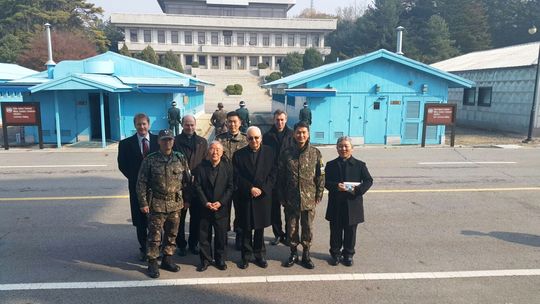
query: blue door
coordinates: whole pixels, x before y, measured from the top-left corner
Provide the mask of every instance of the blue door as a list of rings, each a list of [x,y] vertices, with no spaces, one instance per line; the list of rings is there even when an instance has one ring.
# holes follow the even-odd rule
[[[424,113],[424,107],[426,102],[435,103],[440,103],[442,99],[433,97],[414,97],[404,97],[403,117],[404,119],[401,143],[406,144],[421,144]],[[439,126],[428,126],[426,129],[426,144],[439,144],[441,140],[441,133],[444,128]]]
[[[329,116],[330,116],[330,135],[327,144],[335,144],[338,138],[346,135],[350,135],[350,116],[351,96],[335,96],[337,97],[326,98],[331,105]]]
[[[366,144],[386,144],[387,115],[388,111],[388,96],[381,96],[377,97],[371,96],[367,96],[365,104],[366,107],[365,112],[365,118],[364,122],[365,126],[364,130],[365,136],[364,140]]]
[[[349,135],[351,137],[364,137],[365,107],[365,98],[362,96],[354,96],[354,94],[351,98],[350,130]]]

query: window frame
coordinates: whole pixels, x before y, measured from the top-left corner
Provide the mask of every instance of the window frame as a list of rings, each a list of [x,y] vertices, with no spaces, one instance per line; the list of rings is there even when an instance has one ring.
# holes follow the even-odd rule
[[[184,44],[187,45],[192,45],[193,43],[193,32],[191,31],[185,31],[184,34]],[[189,43],[188,40],[188,36],[189,38]]]
[[[130,42],[136,43],[140,42],[138,41],[139,36],[138,29],[130,29]],[[134,38],[136,39],[133,39]]]
[[[166,42],[166,37],[165,30],[159,30],[157,31],[157,35],[158,43],[161,44],[165,44]]]
[[[476,105],[476,87],[472,87],[474,88],[465,88],[463,92],[462,104],[465,106],[472,106]],[[467,92],[469,92],[474,95],[472,95],[472,102],[470,102],[470,98]]]
[[[478,106],[489,107],[491,106],[493,94],[493,90],[492,87],[478,87],[478,98],[477,102]],[[489,93],[489,101],[485,103],[486,91],[490,92]]]
[[[152,30],[143,30],[143,42],[146,43],[151,43],[152,41]],[[148,33],[148,38],[147,36]],[[149,38],[148,40],[146,39]]]

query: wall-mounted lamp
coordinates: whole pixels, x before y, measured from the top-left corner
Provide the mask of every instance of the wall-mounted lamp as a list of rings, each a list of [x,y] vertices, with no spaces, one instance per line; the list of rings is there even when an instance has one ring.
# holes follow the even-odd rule
[[[423,94],[426,94],[428,91],[428,85],[426,84],[422,84],[421,90]]]
[[[379,93],[381,89],[381,86],[378,84],[377,83],[374,87],[376,93]]]
[[[327,84],[326,89],[332,89],[332,86],[329,84]]]

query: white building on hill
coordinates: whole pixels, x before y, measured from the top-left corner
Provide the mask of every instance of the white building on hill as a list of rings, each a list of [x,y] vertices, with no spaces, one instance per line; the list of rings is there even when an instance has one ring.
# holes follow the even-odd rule
[[[131,14],[115,13],[111,15],[111,22],[125,31],[125,41],[120,43],[120,48],[124,43],[132,53],[140,52],[149,44],[159,55],[171,50],[178,54],[183,66],[190,66],[196,61],[202,69],[226,69],[245,70],[256,69],[259,63],[264,63],[272,69],[279,69],[279,64],[287,53],[296,52],[303,53],[307,47],[315,47],[324,55],[330,54],[330,48],[325,46],[325,36],[336,29],[337,19],[321,19],[287,18],[287,11],[295,5],[296,0],[157,0],[165,14]]]

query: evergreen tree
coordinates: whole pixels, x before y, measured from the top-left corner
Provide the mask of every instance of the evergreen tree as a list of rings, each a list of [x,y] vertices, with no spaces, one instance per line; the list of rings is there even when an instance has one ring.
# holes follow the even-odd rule
[[[453,46],[454,42],[450,38],[450,33],[447,25],[444,19],[438,15],[434,15],[430,17],[422,36],[424,43],[421,50],[422,56],[418,59],[421,61],[429,64],[450,58],[456,56],[460,52]]]
[[[355,38],[355,21],[344,19],[337,21],[337,29],[333,32],[328,35],[326,42],[331,48],[331,55],[326,57],[326,62],[334,62],[338,56],[341,60],[345,57],[350,57],[354,56],[359,53],[358,47],[358,42]]]
[[[0,62],[7,63],[17,63],[17,58],[24,47],[24,45],[14,34],[8,34],[0,39]]]
[[[160,65],[167,68],[183,73],[184,72],[178,56],[174,54],[172,50],[169,50],[169,51],[165,53],[161,60]]]
[[[122,48],[119,50],[119,54],[126,56],[131,57],[131,53],[128,48],[126,44],[123,44]]]
[[[286,55],[286,56],[283,60],[280,65],[280,69],[284,77],[295,74],[302,71],[303,69],[303,57],[300,53],[296,52],[292,53],[290,53]]]
[[[534,23],[538,28],[540,25],[540,0],[530,0],[526,1],[520,0],[483,0],[484,6],[487,10],[489,27],[489,31],[491,35],[493,47],[500,47],[524,43],[538,40],[538,36],[528,34],[528,30]]]
[[[314,68],[323,65],[324,61],[323,63],[322,54],[315,48],[307,48],[303,56],[303,69],[306,70]]]
[[[157,55],[153,48],[149,45],[142,51],[142,52],[137,55],[137,58],[150,63],[155,64],[157,65],[159,60]]]

